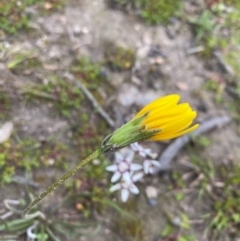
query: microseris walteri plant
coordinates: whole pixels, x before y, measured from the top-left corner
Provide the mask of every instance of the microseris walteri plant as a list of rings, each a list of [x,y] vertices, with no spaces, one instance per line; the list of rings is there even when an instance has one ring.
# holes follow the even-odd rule
[[[106,137],[101,146],[104,152],[111,151],[115,151],[133,143],[145,140],[159,141],[168,140],[175,138],[188,133],[194,130],[198,127],[198,124],[191,126],[193,121],[197,114],[195,110],[194,112],[188,103],[184,103],[178,104],[180,97],[179,95],[169,95],[155,100],[146,106],[140,111],[137,113],[133,119],[118,129],[112,134]]]
[[[197,115],[196,111],[193,111],[191,107],[188,103],[179,103],[180,97],[179,95],[174,94],[156,99],[147,105],[134,116],[132,120],[131,120],[105,138],[97,150],[85,159],[83,160],[58,180],[50,186],[39,196],[31,203],[27,207],[23,212],[24,215],[28,213],[35,205],[51,192],[57,188],[61,184],[70,177],[74,175],[76,171],[80,169],[103,153],[114,152],[133,143],[146,140],[153,141],[158,141],[169,140],[183,135],[195,130],[198,126],[198,124],[192,125],[194,120]]]

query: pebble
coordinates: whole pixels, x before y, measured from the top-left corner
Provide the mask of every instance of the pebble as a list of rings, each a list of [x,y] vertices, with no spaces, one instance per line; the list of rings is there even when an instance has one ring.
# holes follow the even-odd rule
[[[147,186],[145,190],[148,201],[148,203],[152,206],[158,205],[157,204],[157,199],[158,193],[157,189],[153,186]]]
[[[145,190],[146,192],[147,197],[150,198],[157,198],[158,194],[158,193],[157,189],[153,186],[147,186]]]
[[[73,28],[73,32],[75,36],[79,36],[82,32],[82,30],[80,26],[78,25],[74,25]]]
[[[130,106],[135,103],[136,99],[139,95],[139,91],[136,87],[126,84],[124,84],[119,92],[118,101],[124,106]]]
[[[0,143],[2,143],[9,139],[13,130],[13,123],[11,122],[6,122],[5,125],[4,123],[0,129]]]

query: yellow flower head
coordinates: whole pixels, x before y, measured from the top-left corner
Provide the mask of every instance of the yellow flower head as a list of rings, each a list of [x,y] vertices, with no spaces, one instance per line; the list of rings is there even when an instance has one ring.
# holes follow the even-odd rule
[[[133,119],[105,138],[101,146],[103,152],[115,151],[135,142],[145,140],[152,140],[156,141],[167,140],[183,135],[192,131],[196,129],[200,125],[196,124],[192,126],[191,125],[197,114],[195,110],[194,112],[188,103],[178,104],[180,97],[179,95],[169,95],[164,97],[157,99],[150,103],[141,110],[136,115]]]
[[[188,103],[184,103],[178,104],[179,100],[180,100],[180,96],[175,94],[176,95],[170,95],[157,99],[150,103],[137,113],[135,117],[136,118],[148,113],[147,117],[143,120],[142,124],[144,125],[146,130],[160,130],[156,134],[149,138],[149,140],[155,140],[159,141],[164,140],[168,140],[188,133],[196,129],[200,125],[196,124],[193,126],[190,126],[197,115],[196,111],[193,111]]]

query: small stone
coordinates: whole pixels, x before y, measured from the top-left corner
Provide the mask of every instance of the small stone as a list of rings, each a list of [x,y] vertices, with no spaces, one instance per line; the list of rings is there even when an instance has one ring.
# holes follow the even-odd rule
[[[145,190],[147,198],[148,198],[148,202],[150,206],[156,206],[157,204],[157,199],[158,193],[157,189],[153,186],[147,186]]]
[[[73,28],[73,32],[75,36],[79,36],[82,32],[82,30],[80,26],[78,25],[74,25]]]
[[[141,81],[138,77],[133,75],[132,77],[131,75],[131,81],[135,84],[140,86],[142,82]]]
[[[176,85],[179,89],[184,91],[189,90],[189,85],[187,83],[183,82],[177,82]]]
[[[13,123],[11,122],[6,122],[0,129],[0,143],[2,143],[8,140],[10,137],[13,130]]]
[[[47,160],[47,161],[50,166],[54,165],[55,161],[55,160],[51,158]]]
[[[44,7],[45,10],[50,10],[53,6],[51,3],[47,2],[45,2],[43,7]]]
[[[171,220],[172,222],[172,224],[178,227],[181,225],[181,218],[177,216],[176,216]]]
[[[145,191],[148,198],[157,198],[158,194],[158,193],[157,189],[153,186],[147,186]]]
[[[156,92],[152,90],[147,90],[149,91],[142,92],[142,94],[139,94],[132,97],[135,98],[135,103],[139,105],[140,106],[144,106],[154,100],[158,98],[159,97],[159,93]]]
[[[105,229],[104,232],[105,234],[109,234],[110,232],[110,230],[109,229]]]
[[[76,205],[76,209],[80,211],[82,211],[84,208],[83,204],[78,202]]]
[[[84,34],[88,34],[89,33],[89,29],[87,27],[83,27],[82,32]]]
[[[141,26],[139,24],[135,24],[134,27],[135,31],[140,31],[141,30]]]
[[[118,101],[124,106],[130,106],[134,103],[135,103],[137,96],[138,98],[139,93],[138,89],[136,87],[126,84],[124,84],[121,89],[120,93],[118,97]]]

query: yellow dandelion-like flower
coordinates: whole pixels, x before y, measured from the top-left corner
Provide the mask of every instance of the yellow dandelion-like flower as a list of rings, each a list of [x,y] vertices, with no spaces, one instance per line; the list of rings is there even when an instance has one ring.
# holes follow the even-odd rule
[[[124,147],[134,142],[145,140],[159,141],[172,139],[188,133],[196,129],[200,125],[196,124],[192,126],[191,125],[197,114],[195,110],[194,112],[188,103],[184,103],[178,104],[180,96],[175,94],[159,98],[150,103],[137,113],[135,117],[130,121],[121,127],[112,134],[106,137],[102,144],[103,152],[111,151],[115,151]]]
[[[164,97],[157,99],[146,106],[140,111],[139,111],[135,117],[136,118],[148,113],[147,117],[143,120],[142,124],[144,125],[146,130],[160,130],[156,134],[149,138],[149,140],[157,140],[155,141],[167,140],[178,137],[182,135],[186,134],[198,128],[198,124],[191,126],[193,121],[197,115],[196,111],[193,111],[188,103],[184,103],[178,104],[180,97],[179,95],[169,95]]]

